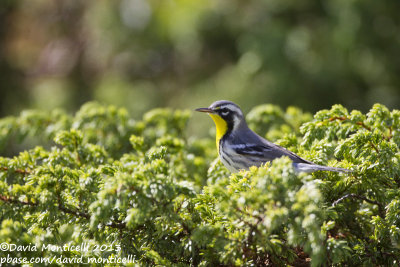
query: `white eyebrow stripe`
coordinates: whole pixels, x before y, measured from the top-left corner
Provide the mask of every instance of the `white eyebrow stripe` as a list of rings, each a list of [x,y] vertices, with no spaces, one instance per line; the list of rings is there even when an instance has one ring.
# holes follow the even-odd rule
[[[232,111],[237,112],[235,113],[241,114],[241,110],[237,107],[235,105],[229,104],[224,104],[226,105],[219,106],[218,109],[227,108]]]

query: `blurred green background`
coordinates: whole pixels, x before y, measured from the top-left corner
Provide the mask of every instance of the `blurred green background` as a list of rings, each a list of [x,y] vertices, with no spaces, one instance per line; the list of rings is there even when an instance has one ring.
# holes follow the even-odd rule
[[[38,108],[47,110],[62,108],[72,112],[78,109],[82,103],[92,100],[127,108],[134,118],[138,118],[146,111],[154,107],[193,108],[207,106],[215,100],[226,99],[236,101],[246,112],[253,106],[263,103],[277,104],[284,108],[292,104],[312,112],[339,103],[350,109],[368,110],[374,102],[380,102],[391,108],[400,107],[400,0],[276,0],[254,1],[232,0],[64,0],[1,0],[0,8],[0,116],[16,114],[25,108]]]

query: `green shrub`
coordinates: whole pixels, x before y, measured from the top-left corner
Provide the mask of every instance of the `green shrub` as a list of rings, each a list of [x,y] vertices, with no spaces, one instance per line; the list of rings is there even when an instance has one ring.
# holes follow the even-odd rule
[[[10,244],[38,246],[38,251],[0,251],[1,257],[111,258],[132,256],[138,265],[214,266],[341,265],[397,265],[400,260],[400,130],[400,110],[389,111],[386,107],[377,104],[366,115],[356,111],[349,112],[340,105],[319,112],[313,117],[295,108],[290,108],[286,111],[271,105],[257,107],[249,113],[248,120],[253,129],[268,131],[268,137],[308,159],[320,164],[353,169],[352,174],[341,174],[330,172],[318,172],[311,174],[296,174],[288,158],[282,158],[264,166],[230,175],[216,158],[215,142],[211,138],[203,139],[188,138],[184,131],[191,112],[160,109],[149,111],[140,122],[132,120],[124,110],[88,102],[74,117],[58,111],[49,114],[36,111],[23,112],[19,117],[10,117],[0,120],[0,144],[5,156],[0,158],[0,241]],[[91,246],[87,251],[48,249],[48,245],[79,245],[83,243]],[[10,155],[20,146],[27,149],[14,156]],[[103,251],[94,249],[96,245],[109,248]]]

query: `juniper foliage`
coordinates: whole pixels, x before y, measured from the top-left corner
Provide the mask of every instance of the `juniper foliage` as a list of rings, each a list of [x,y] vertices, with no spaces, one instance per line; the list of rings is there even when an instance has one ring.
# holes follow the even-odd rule
[[[0,119],[0,144],[4,156],[0,158],[0,241],[22,245],[34,244],[39,247],[48,244],[65,245],[78,245],[85,242],[91,245],[106,245],[113,248],[105,251],[13,251],[7,253],[14,257],[50,257],[62,255],[66,257],[125,257],[132,254],[137,265],[190,266],[211,266],[342,265],[397,265],[400,260],[400,110],[389,111],[385,106],[377,104],[366,114],[356,111],[347,111],[343,106],[335,105],[329,110],[323,110],[312,116],[292,107],[284,111],[274,105],[265,105],[254,108],[248,115],[249,125],[279,144],[316,163],[352,169],[350,174],[319,172],[311,174],[296,174],[288,158],[282,158],[264,166],[230,175],[216,158],[215,142],[210,138],[202,139],[188,138],[185,127],[191,116],[189,111],[156,109],[146,113],[141,121],[132,120],[125,110],[88,102],[73,117],[61,111],[46,113],[38,111],[26,111],[17,116]],[[14,155],[11,153],[28,144],[36,144]]]

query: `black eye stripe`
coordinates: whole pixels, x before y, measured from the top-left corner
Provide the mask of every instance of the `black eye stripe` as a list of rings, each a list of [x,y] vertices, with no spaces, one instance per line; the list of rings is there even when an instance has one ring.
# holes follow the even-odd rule
[[[239,114],[235,107],[231,106],[220,106],[214,109],[220,114],[224,116],[231,115],[239,115]]]
[[[232,112],[233,111],[227,108],[221,108],[220,111],[222,114],[226,115]]]

